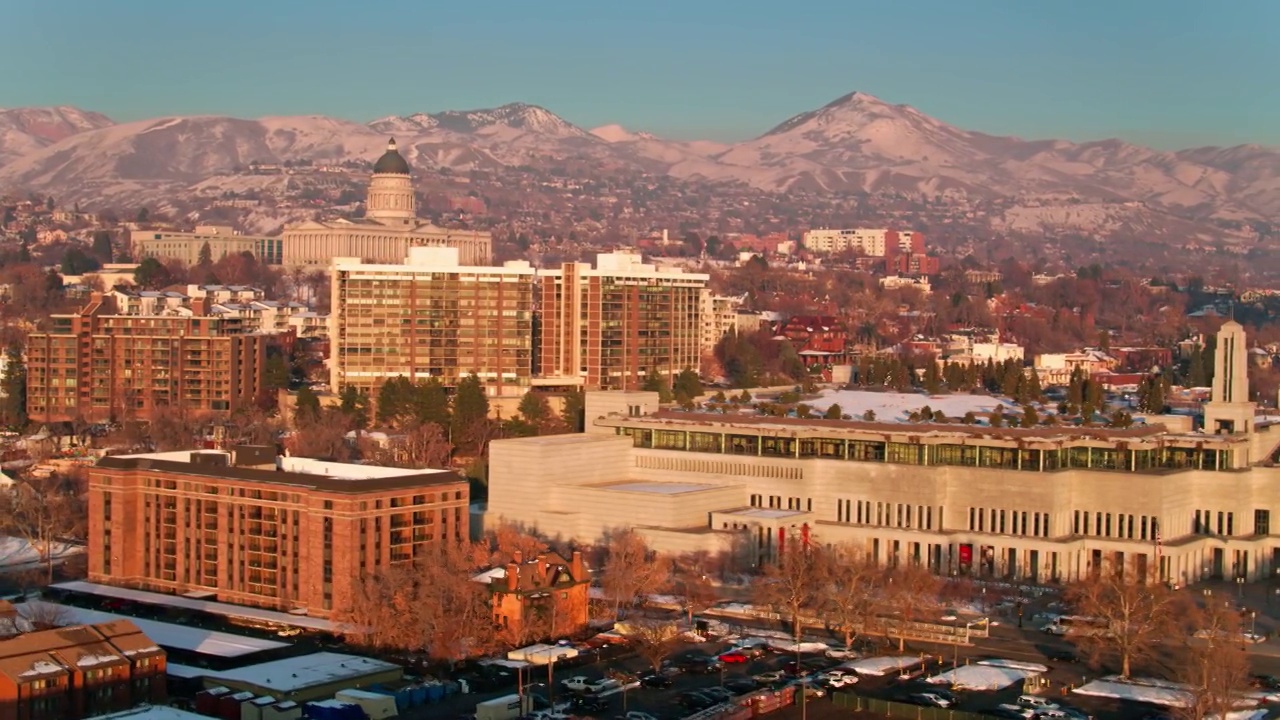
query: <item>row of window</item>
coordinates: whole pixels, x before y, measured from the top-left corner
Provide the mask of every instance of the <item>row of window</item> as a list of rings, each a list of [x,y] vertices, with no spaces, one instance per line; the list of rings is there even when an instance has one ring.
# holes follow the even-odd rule
[[[969,507],[968,529],[972,531],[1025,536],[1030,537],[1050,537],[1049,513],[1020,511],[991,508],[983,508]]]

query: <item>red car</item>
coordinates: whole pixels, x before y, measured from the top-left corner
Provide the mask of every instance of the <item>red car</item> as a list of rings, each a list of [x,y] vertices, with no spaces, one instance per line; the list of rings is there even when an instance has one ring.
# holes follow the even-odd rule
[[[730,651],[718,656],[718,659],[725,664],[744,663],[749,662],[750,658],[745,654],[739,651]]]

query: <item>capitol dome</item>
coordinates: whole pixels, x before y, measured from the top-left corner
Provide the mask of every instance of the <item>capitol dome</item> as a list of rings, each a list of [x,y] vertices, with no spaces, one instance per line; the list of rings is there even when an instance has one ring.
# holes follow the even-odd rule
[[[410,175],[410,168],[407,162],[397,150],[394,137],[388,143],[386,152],[374,163],[373,174],[387,174]]]

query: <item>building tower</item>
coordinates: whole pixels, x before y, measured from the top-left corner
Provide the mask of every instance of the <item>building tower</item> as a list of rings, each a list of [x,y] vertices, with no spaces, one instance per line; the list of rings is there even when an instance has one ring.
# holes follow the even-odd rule
[[[1222,325],[1217,335],[1214,372],[1210,401],[1205,406],[1205,431],[1214,434],[1247,434],[1253,431],[1255,411],[1255,404],[1249,401],[1246,336],[1243,327],[1232,319]]]
[[[397,150],[394,137],[388,143],[386,152],[375,163],[366,203],[366,217],[388,225],[411,225],[416,217],[415,198],[412,183],[410,168],[407,162]]]

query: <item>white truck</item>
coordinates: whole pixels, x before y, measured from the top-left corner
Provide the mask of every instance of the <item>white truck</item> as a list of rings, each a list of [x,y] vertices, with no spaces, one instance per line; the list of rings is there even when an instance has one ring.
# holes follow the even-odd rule
[[[523,708],[522,706],[521,697],[518,693],[505,696],[476,704],[475,720],[513,720],[532,711],[532,697],[527,695],[523,699]]]
[[[618,681],[610,679],[591,679],[585,676],[573,676],[561,682],[561,686],[566,690],[579,693],[583,693],[598,694],[620,686]]]

